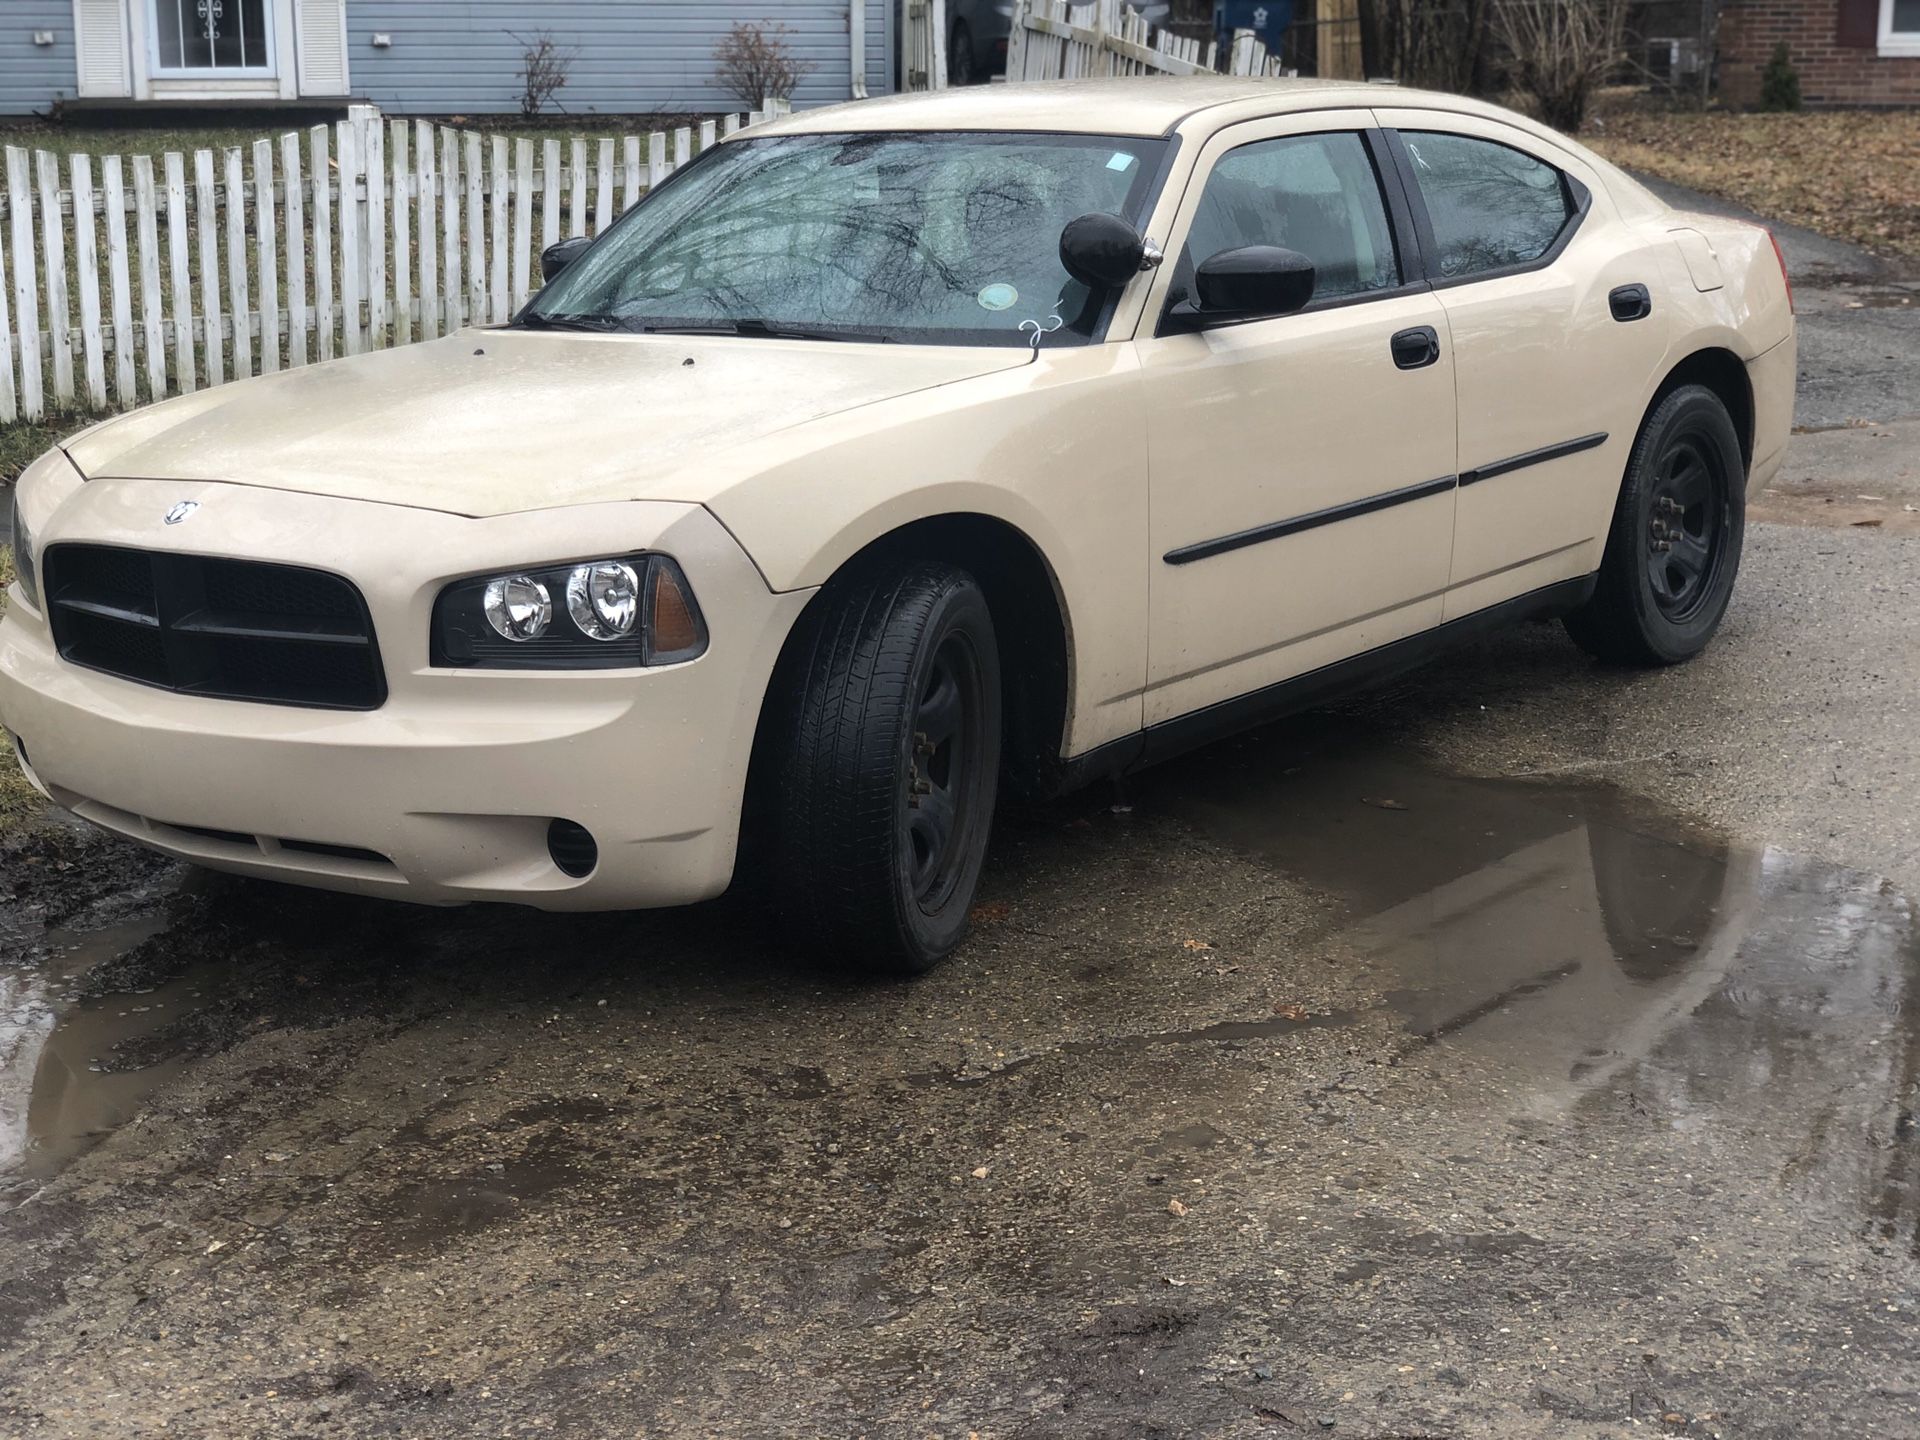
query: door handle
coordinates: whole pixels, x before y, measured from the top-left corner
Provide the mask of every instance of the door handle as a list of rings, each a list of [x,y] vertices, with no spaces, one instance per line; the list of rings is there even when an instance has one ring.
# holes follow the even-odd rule
[[[1614,320],[1621,322],[1630,322],[1645,318],[1651,313],[1651,299],[1649,290],[1645,285],[1636,283],[1619,286],[1609,292],[1610,311]]]
[[[1437,332],[1430,326],[1420,326],[1400,331],[1393,335],[1390,346],[1395,365],[1402,370],[1419,369],[1433,364],[1439,359],[1440,347]]]

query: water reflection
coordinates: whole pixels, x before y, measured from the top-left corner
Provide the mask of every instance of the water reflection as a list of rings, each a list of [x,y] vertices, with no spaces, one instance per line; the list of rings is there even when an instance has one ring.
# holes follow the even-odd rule
[[[1448,1060],[1491,1082],[1489,1117],[1537,1120],[1571,1116],[1587,1100],[1628,1096],[1635,1113],[1679,1132],[1710,1128],[1772,1147],[1786,1192],[1868,1214],[1879,1237],[1920,1249],[1920,953],[1910,901],[1879,879],[1777,851],[1753,849],[1633,806],[1607,789],[1464,780],[1314,728],[1290,729],[1208,752],[1155,778],[1150,796],[1214,836],[1344,900],[1355,917],[1344,934],[1419,1043],[1443,1047]]]

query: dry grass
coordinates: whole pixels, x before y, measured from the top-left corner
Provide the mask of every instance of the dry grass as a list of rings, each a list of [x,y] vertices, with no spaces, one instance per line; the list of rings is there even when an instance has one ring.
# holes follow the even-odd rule
[[[1759,213],[1887,254],[1920,256],[1920,111],[1761,114],[1662,112],[1609,105],[1590,121],[1582,140],[1617,164],[1733,201]]]

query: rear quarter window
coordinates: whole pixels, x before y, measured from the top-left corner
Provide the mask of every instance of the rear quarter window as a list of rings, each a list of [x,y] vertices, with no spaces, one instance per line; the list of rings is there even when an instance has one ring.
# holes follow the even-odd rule
[[[1569,187],[1560,170],[1514,147],[1475,137],[1443,132],[1402,131],[1401,136],[1430,219],[1436,251],[1434,266],[1444,278],[1460,278],[1526,264],[1546,255],[1576,213]]]

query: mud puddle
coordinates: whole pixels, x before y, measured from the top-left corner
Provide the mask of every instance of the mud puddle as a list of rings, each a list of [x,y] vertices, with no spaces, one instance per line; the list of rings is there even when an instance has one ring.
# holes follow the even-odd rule
[[[169,922],[157,902],[150,911],[92,929],[50,928],[40,938],[35,959],[0,970],[0,1205],[24,1184],[47,1178],[135,1115],[148,1097],[179,1074],[185,1061],[165,1053],[153,1054],[149,1043],[198,1008],[207,986],[215,982],[213,966],[198,966],[162,983],[119,989],[94,984],[95,975],[166,931]]]
[[[1471,1075],[1493,1117],[1525,1126],[1619,1103],[1680,1133],[1708,1129],[1771,1146],[1782,1182],[1870,1219],[1874,1233],[1920,1252],[1920,943],[1910,900],[1881,879],[1776,850],[1744,845],[1637,804],[1606,788],[1462,779],[1332,733],[1323,723],[1286,734],[1292,758],[1276,762],[1270,739],[1227,745],[1154,778],[1150,796],[1212,836],[1334,896],[1352,917],[1339,936],[1403,1023],[1409,1055],[1437,1051],[1429,1063]]]

